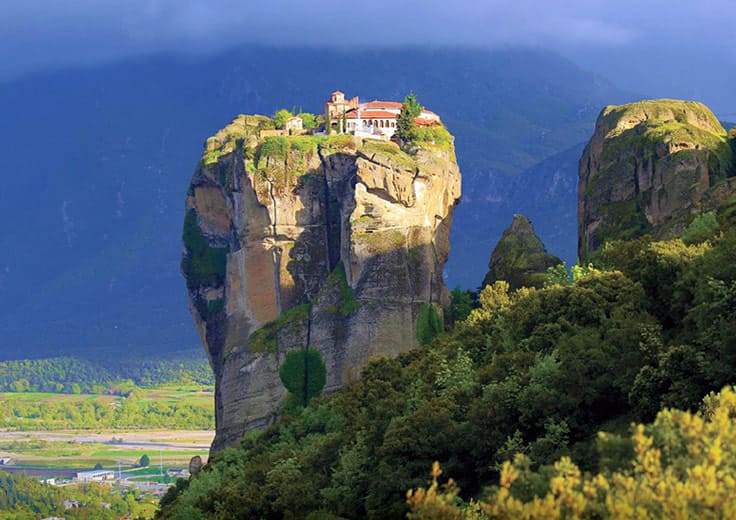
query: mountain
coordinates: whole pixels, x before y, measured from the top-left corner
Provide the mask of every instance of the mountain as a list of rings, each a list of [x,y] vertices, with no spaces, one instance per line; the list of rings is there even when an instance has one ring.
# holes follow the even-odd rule
[[[513,217],[512,224],[504,231],[490,258],[488,266],[489,270],[483,281],[483,286],[490,285],[497,281],[507,281],[510,290],[515,290],[521,287],[532,287],[539,288],[543,287],[547,274],[547,268],[558,265],[562,262],[558,257],[548,254],[544,245],[537,235],[532,224],[527,217],[518,214]]]
[[[320,112],[328,94],[337,88],[364,98],[401,99],[412,89],[421,102],[439,113],[457,139],[457,157],[464,174],[464,200],[456,212],[451,240],[453,248],[446,271],[448,285],[477,286],[483,277],[487,255],[515,210],[506,204],[515,175],[585,140],[602,105],[626,100],[627,94],[554,54],[533,50],[509,49],[500,51],[411,49],[341,50],[249,47],[220,54],[190,58],[167,56],[34,75],[0,85],[0,148],[3,158],[3,188],[0,192],[0,217],[6,226],[0,236],[0,356],[7,358],[82,353],[106,356],[199,347],[186,307],[186,289],[179,273],[180,231],[184,216],[183,199],[203,141],[239,112],[271,114],[283,106]],[[565,259],[575,254],[547,237],[539,218],[523,209],[536,223],[550,250]],[[534,182],[525,190],[530,197],[549,188]],[[570,209],[554,200],[550,208]]]
[[[715,116],[705,105],[696,102],[663,99],[606,107],[599,116],[594,134],[585,149],[580,164],[578,195],[579,256],[585,258],[607,240],[634,238],[646,234],[661,238],[677,236],[699,215],[715,210],[720,202],[736,193],[736,165],[734,161],[735,135],[729,136]]]
[[[461,181],[451,137],[439,124],[408,154],[392,142],[342,135],[265,136],[270,119],[257,116],[240,116],[210,139],[187,194],[182,267],[187,282],[192,313],[216,378],[217,433],[212,450],[237,445],[245,431],[269,424],[291,400],[302,406],[312,394],[337,390],[352,381],[371,358],[393,356],[429,340],[444,306],[450,303],[441,275],[449,250],[449,234],[452,212],[459,199]]]

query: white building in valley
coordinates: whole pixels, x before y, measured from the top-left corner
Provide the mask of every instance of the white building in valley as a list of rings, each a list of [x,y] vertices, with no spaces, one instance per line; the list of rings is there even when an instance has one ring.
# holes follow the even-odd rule
[[[74,480],[81,483],[98,482],[114,480],[115,476],[114,471],[108,470],[93,470],[87,471],[77,472],[75,476]]]

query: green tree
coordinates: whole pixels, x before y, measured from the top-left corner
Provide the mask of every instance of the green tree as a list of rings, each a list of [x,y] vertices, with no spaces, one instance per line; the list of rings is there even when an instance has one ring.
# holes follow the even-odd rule
[[[468,317],[471,312],[477,305],[478,296],[475,292],[468,290],[463,291],[459,285],[450,292],[451,301],[450,305],[445,308],[444,314],[446,327],[451,330],[456,323],[463,321]]]
[[[143,454],[140,458],[139,462],[139,466],[144,467],[145,467],[149,466],[150,462],[150,458],[147,454]]]
[[[569,275],[566,266],[566,262],[561,263],[547,268],[546,275],[546,279],[544,283],[544,287],[551,287],[557,285],[565,286],[571,283]]]
[[[317,127],[317,119],[316,115],[311,113],[305,112],[301,112],[297,115],[302,118],[303,126],[304,129],[313,129]]]
[[[421,114],[422,108],[413,92],[410,92],[405,98],[403,102],[401,111],[397,119],[397,125],[396,136],[404,143],[410,143],[415,140],[415,118]]]
[[[435,308],[432,304],[424,303],[421,304],[417,315],[416,326],[416,336],[420,345],[425,345],[429,343],[438,335],[444,331],[443,322],[439,317]]]
[[[286,388],[299,404],[305,407],[310,399],[320,395],[326,382],[326,367],[320,351],[309,348],[305,350],[295,350],[288,352],[279,372],[280,379]]]
[[[284,129],[289,118],[293,116],[292,112],[286,109],[281,109],[276,111],[273,117],[274,122],[277,129]]]

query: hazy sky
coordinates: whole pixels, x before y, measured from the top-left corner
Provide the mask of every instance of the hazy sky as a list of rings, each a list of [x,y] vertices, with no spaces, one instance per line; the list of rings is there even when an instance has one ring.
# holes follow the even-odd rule
[[[398,44],[469,45],[493,48],[506,45],[529,45],[556,51],[628,88],[647,95],[693,96],[715,104],[718,111],[736,113],[736,102],[731,102],[736,76],[736,0],[371,0],[367,1],[327,0],[39,0],[12,1],[0,1],[0,77],[11,78],[32,70],[111,61],[119,58],[165,52],[197,53],[214,51],[246,43],[293,45],[394,45]]]

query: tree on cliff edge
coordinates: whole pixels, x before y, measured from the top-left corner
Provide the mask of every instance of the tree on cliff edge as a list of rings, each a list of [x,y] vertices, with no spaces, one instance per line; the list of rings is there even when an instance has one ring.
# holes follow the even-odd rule
[[[410,92],[405,98],[403,102],[401,111],[397,119],[397,125],[396,136],[404,143],[411,142],[415,136],[415,118],[421,114],[422,108],[413,92]]]

